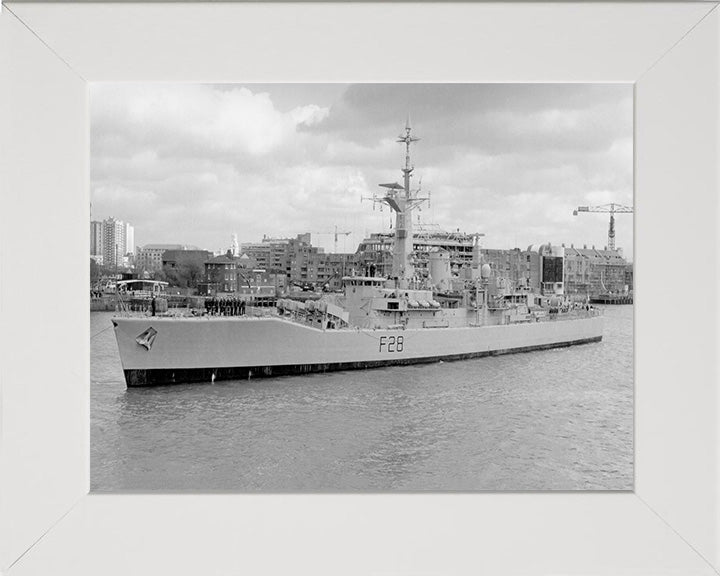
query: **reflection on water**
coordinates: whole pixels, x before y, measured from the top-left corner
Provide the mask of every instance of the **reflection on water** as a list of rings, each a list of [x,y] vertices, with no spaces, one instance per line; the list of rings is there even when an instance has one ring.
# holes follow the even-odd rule
[[[570,348],[464,361],[290,377],[133,389],[126,390],[112,330],[102,330],[109,325],[111,313],[92,313],[91,372],[91,483],[93,491],[262,491],[569,490],[596,489],[631,490],[633,485],[633,455],[632,306],[607,307],[604,342]]]

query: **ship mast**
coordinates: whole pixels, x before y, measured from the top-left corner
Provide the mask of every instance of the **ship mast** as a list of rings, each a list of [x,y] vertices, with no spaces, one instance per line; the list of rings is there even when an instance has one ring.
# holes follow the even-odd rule
[[[404,133],[398,137],[397,142],[405,144],[406,151],[405,165],[402,169],[404,179],[403,186],[397,183],[379,184],[388,190],[383,197],[375,199],[389,206],[395,213],[395,226],[392,275],[398,288],[408,288],[408,281],[414,277],[414,268],[411,257],[413,248],[413,237],[412,214],[413,210],[429,199],[426,197],[419,197],[419,190],[411,190],[410,181],[414,168],[411,162],[410,151],[410,144],[421,139],[413,136],[409,117],[408,117]]]

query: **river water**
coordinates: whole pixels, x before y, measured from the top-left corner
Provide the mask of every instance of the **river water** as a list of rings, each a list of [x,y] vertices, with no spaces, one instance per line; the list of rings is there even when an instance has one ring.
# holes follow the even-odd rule
[[[603,342],[561,349],[424,365],[241,381],[126,389],[110,320],[112,313],[91,313],[91,489],[96,492],[155,492],[184,491],[273,492],[581,490],[632,490],[633,484],[633,306],[605,307],[605,333]]]

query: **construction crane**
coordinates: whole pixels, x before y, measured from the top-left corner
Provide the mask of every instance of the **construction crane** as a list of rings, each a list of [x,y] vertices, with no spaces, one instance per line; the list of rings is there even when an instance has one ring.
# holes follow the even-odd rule
[[[614,215],[621,213],[633,213],[633,208],[615,203],[608,204],[597,206],[580,206],[572,213],[576,216],[581,212],[609,213],[610,217],[608,233],[608,249],[615,251],[615,220]]]
[[[350,231],[338,231],[337,224],[334,228],[334,232],[312,232],[313,234],[322,235],[334,235],[334,253],[337,253],[338,243],[338,237],[342,235],[347,236],[351,235],[353,233]]]

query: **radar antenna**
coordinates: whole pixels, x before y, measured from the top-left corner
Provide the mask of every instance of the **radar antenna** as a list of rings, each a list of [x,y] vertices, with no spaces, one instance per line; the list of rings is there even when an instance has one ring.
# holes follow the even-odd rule
[[[429,196],[420,196],[422,182],[420,180],[418,190],[412,190],[410,184],[411,176],[414,170],[411,160],[410,148],[412,143],[416,142],[421,139],[412,135],[412,129],[408,115],[404,133],[397,138],[397,142],[405,145],[405,165],[401,170],[403,174],[403,185],[396,182],[379,184],[386,191],[379,197],[374,194],[372,198],[374,203],[379,203],[381,208],[383,204],[388,205],[395,213],[395,224],[393,258],[393,275],[399,287],[406,288],[409,280],[414,276],[414,269],[411,258],[413,246],[413,228],[411,215],[414,210],[429,200]]]

